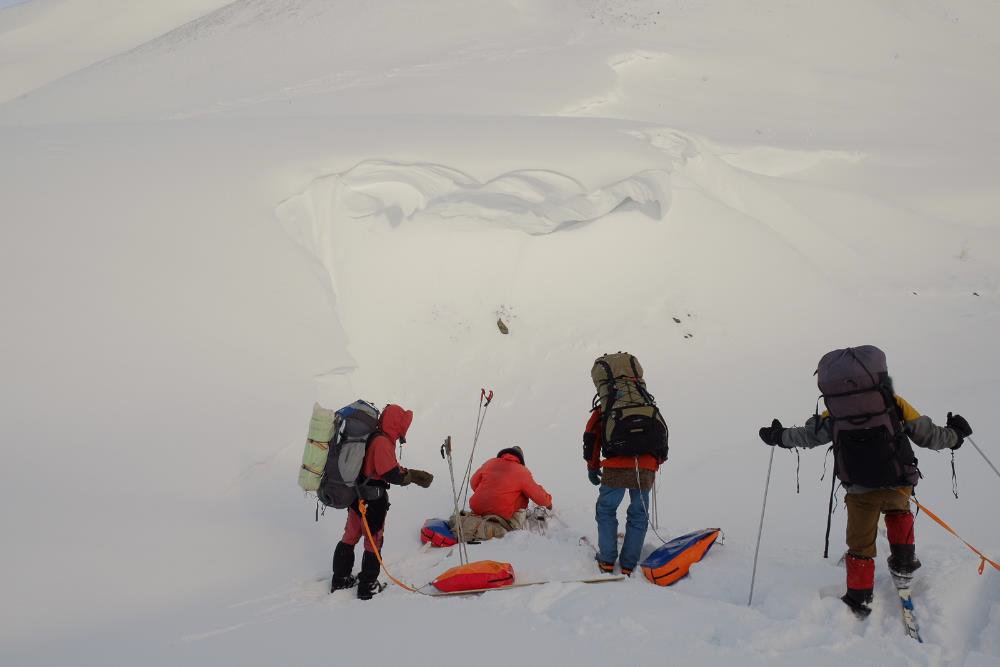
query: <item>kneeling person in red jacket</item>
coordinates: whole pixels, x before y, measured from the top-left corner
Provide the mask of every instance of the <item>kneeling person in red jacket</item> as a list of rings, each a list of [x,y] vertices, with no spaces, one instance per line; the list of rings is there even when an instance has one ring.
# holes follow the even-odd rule
[[[471,478],[471,487],[474,493],[470,500],[470,507],[475,514],[461,516],[461,526],[453,519],[453,530],[466,540],[481,540],[501,537],[511,530],[524,529],[526,520],[526,511],[529,499],[539,506],[552,509],[552,497],[542,486],[536,483],[530,471],[526,468],[522,448],[515,446],[500,451],[495,458],[489,460],[481,466]]]

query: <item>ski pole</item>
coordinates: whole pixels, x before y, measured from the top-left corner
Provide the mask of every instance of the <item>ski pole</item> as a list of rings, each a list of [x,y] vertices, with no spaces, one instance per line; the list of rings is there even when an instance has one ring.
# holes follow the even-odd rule
[[[1000,477],[1000,472],[997,468],[984,453],[971,437],[965,437],[973,446],[980,455],[986,462],[997,476]]]
[[[473,450],[474,450],[481,427],[480,425],[483,413],[483,404],[485,397],[485,390],[481,388],[480,398],[475,427],[473,435]],[[470,459],[468,463],[461,482],[459,486],[459,497],[463,493],[471,471],[472,460],[470,454]],[[464,502],[461,508],[464,509]]]
[[[833,472],[831,482],[831,489],[829,501],[827,522],[825,536],[825,543],[823,555],[824,559],[829,557],[830,536],[832,524],[832,516],[834,508],[837,476]]]
[[[488,410],[490,404],[494,395],[492,389],[488,392],[481,388],[480,403],[480,410],[477,416],[477,423],[466,471],[463,481],[461,491],[463,495],[462,504],[463,511],[467,501],[469,488],[471,481],[472,469],[474,458],[474,454],[478,441]]]
[[[757,566],[759,552],[764,522],[767,496],[773,461],[774,449],[772,446],[769,462],[765,487],[759,528],[755,551],[752,576],[748,601],[748,606],[752,606],[754,588]]]
[[[459,495],[455,483],[452,455],[451,436],[448,435],[441,447],[441,456],[447,459],[453,492],[453,499],[454,511],[458,525],[460,563],[464,564],[468,562],[462,524],[461,517],[458,505],[458,499]]]

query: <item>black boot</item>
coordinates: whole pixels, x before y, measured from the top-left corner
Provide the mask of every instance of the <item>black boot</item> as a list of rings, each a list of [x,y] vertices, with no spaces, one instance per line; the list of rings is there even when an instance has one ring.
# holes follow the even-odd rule
[[[368,600],[383,589],[378,581],[378,576],[380,572],[380,565],[378,560],[374,553],[365,550],[363,556],[361,570],[358,577],[358,583],[357,598],[363,600]]]
[[[356,579],[351,573],[353,566],[355,557],[354,552],[354,547],[343,542],[339,542],[334,552],[333,559],[333,575],[331,583],[331,593],[337,590],[354,587]]]
[[[852,610],[859,618],[867,617],[871,612],[870,604],[873,599],[873,589],[856,589],[848,588],[846,594],[841,598]]]
[[[886,560],[890,571],[894,576],[906,579],[912,578],[914,571],[921,567],[921,563],[915,555],[915,546],[911,544],[890,544],[891,556]]]

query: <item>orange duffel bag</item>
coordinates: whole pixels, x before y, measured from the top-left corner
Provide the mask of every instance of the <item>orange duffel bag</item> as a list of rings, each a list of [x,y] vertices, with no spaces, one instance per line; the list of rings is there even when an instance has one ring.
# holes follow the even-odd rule
[[[485,560],[470,563],[452,568],[438,576],[432,583],[439,590],[443,592],[465,591],[505,587],[514,583],[514,573],[512,565],[508,563]]]

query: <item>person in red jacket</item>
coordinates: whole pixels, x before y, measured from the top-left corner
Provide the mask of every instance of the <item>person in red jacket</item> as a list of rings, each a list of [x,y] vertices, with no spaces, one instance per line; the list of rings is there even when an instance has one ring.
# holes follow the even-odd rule
[[[470,482],[474,492],[469,502],[473,515],[461,515],[461,528],[457,524],[457,519],[453,517],[454,530],[466,540],[481,540],[501,537],[509,531],[525,528],[526,512],[529,500],[546,509],[552,509],[552,496],[536,482],[524,463],[524,455],[521,447],[515,446],[500,451],[495,458],[489,460],[476,471]]]
[[[615,561],[620,559],[621,573],[629,577],[640,559],[648,524],[649,492],[660,464],[653,455],[621,456],[601,459],[602,431],[602,410],[598,407],[592,411],[583,435],[584,455],[587,462],[588,477],[592,484],[600,487],[596,508],[596,519],[598,526],[598,551],[596,558],[599,570],[608,573],[613,572]],[[617,538],[618,530],[617,512],[627,490],[630,496],[624,541],[619,555]]]
[[[390,484],[405,486],[412,482],[426,489],[431,483],[434,475],[420,470],[402,468],[395,455],[396,443],[406,443],[405,435],[413,419],[413,412],[394,404],[389,404],[382,411],[377,431],[369,441],[362,467],[363,485],[366,489],[365,496],[374,496],[366,500],[368,528],[378,545],[373,545],[365,532],[358,501],[350,505],[344,533],[334,552],[331,591],[358,586],[357,595],[358,599],[370,599],[380,589],[377,579],[381,568],[374,548],[381,550],[386,516],[389,507],[388,490]],[[355,546],[364,536],[364,551],[361,570],[356,578],[352,573]]]

